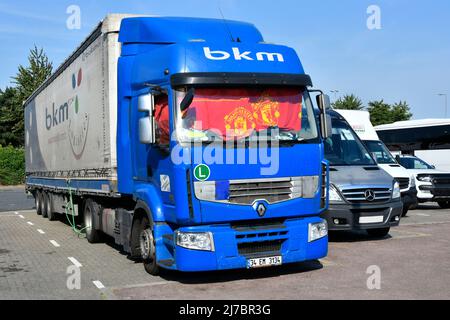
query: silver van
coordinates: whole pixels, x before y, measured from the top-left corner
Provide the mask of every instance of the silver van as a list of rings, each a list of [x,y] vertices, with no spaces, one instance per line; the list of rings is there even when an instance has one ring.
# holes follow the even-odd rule
[[[403,207],[399,183],[383,170],[380,169],[368,150],[344,118],[335,111],[330,110],[329,114],[332,120],[333,134],[325,143],[325,156],[330,164],[330,171],[329,210],[323,214],[329,225],[329,230],[366,230],[370,236],[383,237],[389,233],[391,227],[398,226],[402,215]]]

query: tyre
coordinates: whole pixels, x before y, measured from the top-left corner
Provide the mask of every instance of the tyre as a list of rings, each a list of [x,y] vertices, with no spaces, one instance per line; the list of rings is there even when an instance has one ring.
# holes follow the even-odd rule
[[[379,238],[383,238],[389,234],[390,230],[389,226],[388,228],[372,229],[368,229],[367,232],[370,235],[368,236]]]
[[[54,211],[53,202],[53,196],[50,192],[48,195],[47,210],[47,217],[49,221],[54,221],[57,219],[57,215]]]
[[[143,217],[140,221],[136,221],[136,223],[140,223],[139,231],[139,243],[140,247],[141,255],[146,272],[150,274],[155,276],[159,274],[159,267],[156,262],[156,243],[153,230],[153,225],[147,217]]]
[[[47,192],[42,191],[42,200],[41,204],[42,210],[42,217],[47,219],[48,215],[48,196]]]
[[[35,199],[35,204],[37,215],[42,215],[41,197],[41,193],[40,191],[36,191],[34,195]]]
[[[406,217],[409,210],[409,207],[408,206],[404,206],[403,209],[402,213],[402,217]]]
[[[85,203],[83,214],[84,228],[87,239],[89,243],[97,243],[101,240],[101,236],[100,231],[96,230],[95,220],[95,216],[99,214],[100,206],[95,202],[91,199],[87,199]]]
[[[437,203],[439,204],[439,206],[443,209],[449,209],[450,207],[450,201],[441,201]]]

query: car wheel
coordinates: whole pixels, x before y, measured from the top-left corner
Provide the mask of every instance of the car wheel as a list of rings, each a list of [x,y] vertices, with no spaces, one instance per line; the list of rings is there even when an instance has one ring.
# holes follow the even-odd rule
[[[409,207],[408,206],[404,206],[403,209],[402,213],[402,217],[406,217],[409,210]]]
[[[450,207],[450,201],[441,201],[437,203],[439,204],[439,206],[443,209],[449,209]]]
[[[367,232],[369,235],[370,236],[378,238],[383,238],[389,234],[390,230],[390,228],[382,228],[378,229],[368,229]]]

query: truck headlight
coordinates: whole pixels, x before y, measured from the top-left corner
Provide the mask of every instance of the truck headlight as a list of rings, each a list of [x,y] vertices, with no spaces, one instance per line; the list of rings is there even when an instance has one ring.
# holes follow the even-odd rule
[[[214,244],[213,236],[211,232],[199,233],[193,233],[176,231],[175,235],[176,239],[176,245],[187,249],[205,251],[215,251]]]
[[[329,192],[329,201],[332,203],[343,203],[344,201],[334,185],[330,185]]]
[[[393,192],[392,197],[393,199],[397,199],[401,197],[401,193],[400,186],[398,182],[395,182],[393,188]]]
[[[322,220],[321,222],[317,223],[310,223],[309,226],[308,238],[308,242],[312,242],[318,240],[327,236],[328,234],[328,226],[326,221]]]
[[[417,179],[422,182],[426,182],[431,183],[432,181],[432,177],[430,176],[419,176]]]

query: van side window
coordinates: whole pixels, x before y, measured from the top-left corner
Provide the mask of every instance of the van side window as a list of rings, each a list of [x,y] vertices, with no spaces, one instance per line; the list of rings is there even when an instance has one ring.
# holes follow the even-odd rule
[[[169,116],[168,95],[162,94],[155,97],[155,111],[156,129],[157,143],[162,146],[169,146],[170,140],[170,129]]]

